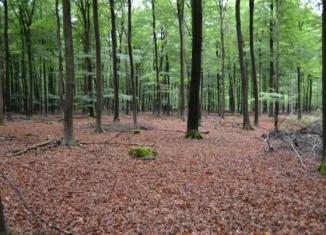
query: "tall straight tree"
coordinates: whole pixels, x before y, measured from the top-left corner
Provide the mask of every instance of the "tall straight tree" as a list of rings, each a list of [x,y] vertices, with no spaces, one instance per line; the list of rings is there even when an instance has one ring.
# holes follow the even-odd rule
[[[4,124],[4,115],[3,110],[4,112],[3,94],[3,79],[4,75],[3,60],[3,50],[2,50],[0,52],[0,126]],[[0,34],[0,48],[2,49],[3,44],[3,36],[4,35]],[[2,11],[0,11],[0,19],[3,19],[2,18]],[[2,21],[0,20],[0,24],[2,24]]]
[[[100,133],[103,132],[102,127],[102,118],[103,98],[103,91],[102,70],[101,53],[100,32],[99,32],[98,11],[98,2],[97,0],[93,0],[93,14],[94,30],[95,36],[96,58],[96,132]]]
[[[161,100],[160,83],[160,78],[158,60],[158,48],[157,44],[156,25],[155,4],[155,0],[153,0],[151,1],[152,5],[152,27],[153,31],[154,49],[154,59],[156,75],[156,97],[154,106],[155,108],[156,113],[159,117],[160,113]]]
[[[297,116],[298,120],[301,120],[302,118],[302,111],[301,94],[301,68],[299,64],[297,67]]]
[[[110,4],[111,22],[111,27],[112,55],[113,78],[114,98],[114,110],[113,121],[117,122],[118,120],[119,122],[119,79],[118,75],[117,56],[117,46],[116,27],[116,21],[115,11],[114,9],[115,5],[114,0],[110,0]]]
[[[128,0],[128,31],[127,35],[128,47],[129,60],[130,64],[130,75],[132,90],[132,99],[133,105],[132,103],[133,115],[133,122],[135,129],[137,126],[137,107],[136,94],[136,90],[134,74],[133,54],[132,47],[132,37],[131,39],[132,33],[132,28],[131,9],[131,0]]]
[[[70,0],[62,0],[63,6],[63,16],[65,47],[65,53],[66,75],[66,86],[64,112],[64,132],[63,145],[72,145],[74,141],[73,138],[73,108],[74,76],[74,56],[73,41],[72,34],[71,15],[71,11]]]
[[[322,104],[323,120],[322,118],[323,128],[322,132],[323,138],[323,142],[322,159],[321,164],[319,168],[319,171],[324,174],[326,174],[326,0],[323,0],[323,4],[322,23],[322,91]]]
[[[269,78],[269,92],[274,92],[274,50],[274,5],[273,1],[275,0],[270,0],[270,20],[269,24],[270,32],[270,59]],[[269,104],[269,116],[272,117],[274,116],[274,105],[273,101],[270,101]]]
[[[248,97],[248,78],[247,71],[244,59],[243,42],[243,40],[241,28],[241,23],[240,6],[241,2],[240,0],[236,0],[235,15],[236,13],[236,25],[238,42],[239,60],[240,64],[240,68],[242,80],[242,103],[243,123],[243,129],[247,130],[251,129],[250,119],[249,118]]]
[[[279,0],[275,0],[276,2],[276,12],[275,31],[275,41],[276,45],[275,58],[275,79],[274,77],[275,83],[275,92],[278,93],[279,91],[279,85],[280,67],[279,69],[280,63],[280,13],[281,15],[280,8],[280,2]],[[274,118],[274,124],[275,128],[278,128],[278,124],[279,106],[279,101],[277,98],[275,103]]]
[[[255,0],[249,0],[249,4],[250,14],[249,12],[250,18],[250,44],[250,50],[251,60],[252,72],[253,90],[255,103],[254,108],[254,125],[257,126],[259,125],[259,105],[258,88],[257,77],[255,60],[254,41],[254,14],[255,4]]]
[[[9,120],[11,117],[11,113],[10,115],[11,109],[11,101],[10,82],[10,52],[9,48],[8,29],[8,23],[9,19],[8,18],[8,0],[3,0],[4,8],[4,39],[5,59],[5,68],[4,66],[5,72],[5,82],[4,80],[5,88],[5,101],[6,113]]]
[[[56,0],[55,6],[56,18],[56,24],[57,28],[56,33],[56,40],[58,56],[58,73],[59,87],[60,105],[60,106],[63,112],[64,106],[63,102],[64,86],[63,67],[62,51],[61,48],[62,48],[61,41],[61,25],[60,21],[59,4],[59,0]]]
[[[220,34],[221,46],[221,50],[222,68],[221,75],[219,83],[220,84],[219,101],[219,113],[222,119],[224,119],[225,107],[225,51],[224,32],[224,21],[226,9],[227,2],[225,3],[224,4],[224,0],[218,0],[219,15],[220,25]]]
[[[192,61],[191,78],[189,95],[188,112],[187,128],[187,132],[186,136],[190,138],[201,138],[200,134],[198,133],[200,113],[200,106],[199,97],[201,74],[201,67],[202,45],[202,0],[192,0],[191,3],[192,3],[191,7],[192,11],[192,37],[193,35],[192,44]]]
[[[185,72],[186,68],[185,59],[185,50],[184,29],[185,25],[184,18],[184,0],[177,0],[177,7],[178,17],[179,27],[180,47],[180,84],[179,105],[179,114],[182,119],[184,119],[185,103],[185,86],[184,82],[185,78]]]

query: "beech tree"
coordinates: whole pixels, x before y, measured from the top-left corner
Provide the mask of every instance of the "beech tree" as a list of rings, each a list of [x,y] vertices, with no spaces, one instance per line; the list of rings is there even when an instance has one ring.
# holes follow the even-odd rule
[[[247,70],[244,59],[243,43],[243,39],[241,27],[241,23],[240,6],[241,2],[240,0],[236,0],[235,12],[236,18],[236,23],[237,33],[238,43],[239,59],[240,67],[242,82],[242,103],[243,123],[243,129],[247,130],[251,129],[251,126],[249,117],[248,98],[248,79]]]
[[[4,113],[3,94],[3,79],[4,75],[3,70],[4,72],[3,63],[3,49],[2,51],[3,45],[3,37],[1,33],[0,35],[0,50],[1,48],[0,55],[0,126],[4,124]],[[0,19],[2,19],[2,11],[0,11]],[[1,25],[2,23],[2,21],[0,21]]]
[[[66,86],[64,112],[64,132],[63,145],[72,145],[74,141],[73,140],[73,115],[74,81],[74,56],[73,41],[72,34],[71,15],[71,11],[70,0],[62,0],[63,6],[63,20],[64,30],[65,52],[66,76]]]
[[[185,103],[185,74],[186,70],[185,57],[185,50],[184,29],[185,25],[184,20],[184,0],[177,0],[177,7],[178,19],[179,27],[180,47],[180,84],[179,105],[179,114],[182,119],[184,119]]]
[[[199,126],[200,110],[200,105],[199,96],[201,75],[202,49],[202,0],[191,0],[192,22],[192,59],[191,80],[189,94],[188,113],[187,128],[187,132],[186,136],[189,138],[202,138],[198,131]]]
[[[3,0],[4,8],[4,38],[5,62],[4,70],[5,68],[5,80],[3,84],[5,84],[5,108],[8,119],[10,119],[11,106],[11,102],[10,81],[10,70],[10,52],[9,48],[8,29],[8,0]]]

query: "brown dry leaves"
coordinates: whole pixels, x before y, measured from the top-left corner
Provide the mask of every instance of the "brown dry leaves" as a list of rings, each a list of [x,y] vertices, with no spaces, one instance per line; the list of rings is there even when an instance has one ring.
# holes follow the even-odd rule
[[[6,139],[0,139],[1,171],[8,176],[19,189],[31,208],[52,222],[77,234],[163,234],[174,233],[255,234],[271,233],[286,234],[323,234],[326,230],[326,180],[315,172],[319,159],[312,159],[309,163],[310,168],[306,171],[302,170],[291,151],[284,149],[269,153],[263,151],[263,143],[260,139],[260,135],[272,127],[272,121],[264,117],[260,128],[251,132],[242,131],[233,124],[242,120],[238,117],[227,117],[225,122],[221,122],[217,116],[209,116],[203,119],[202,131],[209,131],[204,140],[196,141],[184,139],[184,133],[165,130],[185,130],[185,124],[175,118],[158,118],[143,113],[139,118],[142,125],[151,127],[138,136],[125,132],[113,139],[118,142],[129,143],[141,143],[145,145],[154,145],[158,153],[158,158],[154,161],[142,161],[128,158],[126,145],[87,145],[71,148],[61,147],[45,150],[40,149],[17,157],[4,157],[9,151],[42,141],[49,137],[60,138],[62,125],[55,116],[44,119],[39,118],[33,121],[26,121],[18,118],[0,129],[0,136]],[[1,192],[7,219],[11,228],[22,234],[55,234],[29,215],[23,208],[17,196],[5,183],[1,182]],[[102,134],[97,134],[90,127],[94,120],[86,118],[79,118],[74,121],[76,138],[82,142],[105,142],[118,134],[117,130],[106,131]],[[112,126],[111,117],[104,117],[104,123]],[[124,116],[122,124],[131,123],[131,119]]]

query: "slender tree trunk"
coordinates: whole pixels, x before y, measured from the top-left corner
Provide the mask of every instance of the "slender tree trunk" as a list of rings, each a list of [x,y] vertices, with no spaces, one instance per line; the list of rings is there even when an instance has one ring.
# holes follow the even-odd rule
[[[323,145],[322,158],[321,165],[319,169],[321,173],[326,173],[326,0],[323,0],[323,4],[322,23],[322,88],[323,86],[322,93],[323,93],[322,98],[323,122],[323,132],[322,130],[323,136]]]
[[[100,32],[99,32],[98,11],[98,4],[97,0],[93,0],[93,12],[94,32],[95,36],[96,58],[96,132],[100,133],[103,132],[102,127],[102,119],[103,99],[103,91],[102,70],[101,53]]]
[[[257,77],[255,60],[254,41],[254,14],[255,0],[249,0],[250,16],[250,53],[251,57],[252,75],[253,84],[254,104],[254,125],[257,126],[259,125],[259,105],[258,88]]]
[[[64,101],[63,97],[64,93],[64,84],[63,69],[63,65],[62,52],[61,47],[62,49],[61,40],[61,27],[59,9],[59,0],[56,0],[56,10],[55,8],[56,16],[56,24],[57,28],[56,35],[56,43],[58,55],[58,76],[59,86],[60,106],[61,110],[63,113],[64,105]]]
[[[220,27],[221,47],[221,54],[222,62],[220,86],[220,107],[219,112],[222,119],[224,119],[225,107],[225,56],[224,29],[224,20],[225,8],[223,2],[223,0],[219,0],[218,2],[219,4],[219,9],[220,23]]]
[[[188,113],[187,130],[187,135],[191,135],[192,131],[198,132],[200,112],[199,93],[200,88],[201,68],[202,44],[202,0],[191,0],[192,6],[192,34],[193,38],[192,47],[192,62],[191,79],[189,95]]]
[[[119,120],[119,81],[117,63],[117,50],[116,52],[117,46],[116,29],[116,25],[115,20],[116,18],[114,10],[115,4],[114,5],[114,0],[110,0],[110,4],[111,22],[111,30],[112,50],[112,60],[113,74],[113,78],[114,98],[114,110],[113,121],[118,122]]]
[[[130,65],[130,74],[132,89],[133,113],[133,120],[134,128],[138,127],[137,126],[137,109],[136,92],[134,74],[133,56],[132,47],[132,28],[131,9],[131,0],[128,0],[128,50]],[[154,12],[154,7],[153,10]]]
[[[297,66],[297,107],[298,119],[301,120],[302,118],[302,111],[301,94],[301,70],[300,66]]]
[[[0,54],[0,125],[1,127],[4,123],[4,111],[3,94],[3,79],[4,75],[3,60],[3,52],[1,49]],[[1,34],[0,36],[0,48],[2,48],[3,40],[3,38]],[[1,11],[0,10],[0,20],[2,16]],[[0,231],[1,233],[1,229]]]
[[[8,29],[8,20],[9,22],[8,15],[8,0],[3,0],[4,8],[4,37],[5,57],[5,68],[4,66],[5,72],[5,83],[4,81],[5,87],[5,109],[7,117],[7,119],[11,119],[11,101],[10,82],[10,68],[9,70],[10,64],[10,53],[9,48]]]
[[[44,95],[43,93],[44,99],[44,113],[47,117],[48,111],[48,82],[47,75],[46,64],[44,60],[43,62],[43,89]]]
[[[31,33],[30,26],[28,26],[25,36],[26,36],[27,52],[28,65],[29,79],[29,100],[28,98],[29,103],[28,108],[29,106],[28,114],[28,118],[31,118],[33,113],[33,107],[34,87],[33,69],[32,54],[32,48]]]
[[[240,66],[242,81],[242,102],[243,122],[243,129],[247,130],[251,129],[250,118],[249,120],[248,99],[248,79],[244,58],[243,43],[243,39],[241,29],[241,25],[240,4],[240,0],[236,0],[236,23],[238,42],[239,58]]]
[[[8,230],[8,229],[5,218],[4,214],[3,203],[2,205],[1,194],[0,196],[0,234],[3,235],[7,235],[11,234]]]
[[[74,75],[74,55],[72,35],[71,15],[70,0],[62,0],[63,4],[63,16],[64,28],[65,50],[66,74],[66,89],[65,96],[64,119],[64,132],[63,145],[69,145],[73,144],[73,109]]]
[[[274,29],[274,19],[273,21],[274,13],[273,15],[274,7],[273,0],[271,0],[270,7],[270,48],[270,66],[269,77],[270,75],[269,84],[269,92],[274,92],[274,69],[274,41],[273,37]],[[269,101],[269,116],[272,117],[274,116],[274,105],[273,101]]]
[[[179,25],[180,46],[180,84],[179,105],[179,113],[180,117],[184,120],[185,105],[185,86],[184,82],[185,78],[185,69],[186,71],[185,64],[185,51],[184,30],[184,0],[177,0],[178,17]]]
[[[275,37],[276,43],[275,62],[275,92],[278,93],[279,93],[279,79],[280,67],[279,69],[280,61],[280,2],[279,0],[275,0],[276,2],[276,12]],[[279,98],[277,98],[275,104],[274,123],[275,128],[278,128],[278,124],[279,106]]]
[[[155,0],[152,0],[152,16],[153,20],[152,25],[153,30],[154,48],[155,63],[156,77],[156,100],[155,104],[156,103],[154,107],[156,107],[156,113],[158,117],[160,114],[161,101],[160,82],[160,78],[158,60],[158,49],[157,42],[156,29],[156,25],[155,6]]]

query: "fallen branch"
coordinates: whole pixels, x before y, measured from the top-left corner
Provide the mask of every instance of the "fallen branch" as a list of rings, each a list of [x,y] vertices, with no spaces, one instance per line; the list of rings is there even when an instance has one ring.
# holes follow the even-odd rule
[[[74,235],[75,234],[71,232],[61,228],[57,225],[53,223],[51,223],[40,215],[34,211],[30,208],[20,192],[17,187],[13,184],[9,178],[2,173],[0,173],[0,177],[5,181],[16,194],[21,201],[23,205],[24,208],[33,216],[48,227],[57,231],[63,234],[72,235]]]
[[[156,146],[154,144],[150,145],[146,145],[138,143],[133,143],[117,142],[112,142],[106,141],[104,142],[79,142],[80,145],[119,145],[134,146],[134,145],[141,146],[148,146],[152,147]]]
[[[10,156],[16,156],[21,155],[29,151],[39,148],[49,146],[59,146],[61,142],[60,140],[51,140],[53,139],[49,140],[32,145],[26,147],[22,149],[15,150],[8,154]]]

